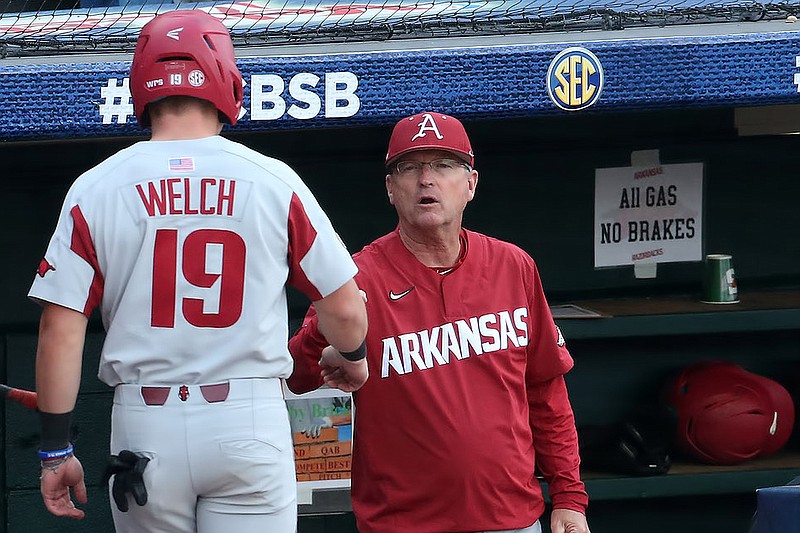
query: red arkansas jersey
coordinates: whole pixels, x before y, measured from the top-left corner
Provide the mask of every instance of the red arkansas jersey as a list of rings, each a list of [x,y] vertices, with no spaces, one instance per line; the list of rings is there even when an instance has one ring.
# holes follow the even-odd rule
[[[402,244],[397,230],[373,242],[354,256],[360,271],[355,280],[366,293],[369,322],[367,345],[370,379],[354,396],[356,408],[352,473],[352,502],[360,533],[439,533],[515,529],[529,526],[541,516],[545,508],[541,488],[534,474],[535,463],[550,485],[550,495],[557,506],[584,512],[588,499],[580,480],[575,424],[562,375],[574,364],[549,310],[535,264],[525,252],[513,245],[469,231],[462,231],[462,257],[453,269],[432,269],[420,263]],[[319,386],[317,359],[326,342],[317,329],[312,309],[295,337],[290,340],[290,350],[297,360],[289,386],[296,393]]]
[[[182,384],[210,383],[234,378],[289,377],[293,364],[287,349],[288,323],[285,284],[297,287],[313,301],[328,295],[353,277],[358,269],[309,189],[287,165],[218,136],[188,141],[140,142],[116,154],[79,177],[68,192],[56,228],[28,296],[89,314],[98,306],[107,332],[98,375],[105,383]]]

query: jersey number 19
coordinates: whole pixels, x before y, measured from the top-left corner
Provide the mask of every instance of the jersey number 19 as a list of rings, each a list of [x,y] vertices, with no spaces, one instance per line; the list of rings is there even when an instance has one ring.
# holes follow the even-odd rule
[[[246,246],[241,236],[228,230],[210,229],[198,229],[189,234],[183,242],[180,272],[186,282],[196,287],[209,289],[219,280],[218,309],[217,313],[205,313],[203,298],[181,298],[181,311],[186,321],[197,327],[207,327],[224,328],[233,325],[241,315],[243,304]],[[153,264],[151,327],[173,328],[175,324],[178,270],[178,231],[173,229],[160,229],[156,231]],[[209,244],[221,245],[222,268],[219,273],[207,273],[207,252]]]

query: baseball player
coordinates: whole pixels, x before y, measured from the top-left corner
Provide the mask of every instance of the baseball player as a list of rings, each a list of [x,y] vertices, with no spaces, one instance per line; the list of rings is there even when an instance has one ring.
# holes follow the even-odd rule
[[[398,213],[397,229],[371,243],[353,257],[360,270],[355,279],[366,295],[370,326],[366,339],[370,379],[353,395],[355,404],[352,474],[352,505],[360,533],[540,532],[545,504],[534,464],[547,480],[553,507],[550,523],[553,533],[588,533],[585,511],[588,499],[580,478],[577,434],[563,376],[574,364],[549,310],[535,262],[519,247],[462,228],[462,213],[475,194],[478,177],[470,141],[461,123],[451,116],[430,112],[407,117],[396,124],[388,145],[385,182],[388,198]],[[316,366],[321,353],[333,352],[319,330],[319,316],[312,308],[289,345],[297,366],[288,386],[297,394],[316,388],[323,381],[342,381],[347,369]]]
[[[28,295],[43,304],[37,360],[38,405],[42,416],[41,490],[46,507],[52,514],[80,519],[85,514],[71,501],[87,502],[82,468],[69,441],[69,421],[79,387],[82,351],[88,316],[98,307],[106,332],[98,377],[114,389],[111,444],[115,527],[118,532],[291,533],[296,530],[296,487],[290,427],[280,381],[291,374],[293,363],[287,348],[288,326],[285,285],[290,284],[307,294],[318,312],[325,339],[344,355],[337,364],[348,365],[348,372],[366,372],[364,344],[366,317],[363,300],[353,280],[357,268],[309,189],[287,165],[218,136],[225,122],[234,126],[241,108],[243,84],[228,31],[217,19],[201,11],[173,11],[156,17],[141,29],[129,80],[138,123],[152,128],[150,140],[133,144],[80,176],[69,189],[54,233]]]

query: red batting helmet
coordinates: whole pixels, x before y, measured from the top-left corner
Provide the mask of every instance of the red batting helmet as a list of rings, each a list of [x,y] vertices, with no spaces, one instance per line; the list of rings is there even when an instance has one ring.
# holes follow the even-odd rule
[[[764,377],[753,374],[734,364],[722,361],[713,361],[695,364],[685,369],[668,387],[668,400],[675,410],[678,419],[676,441],[678,448],[705,462],[716,464],[737,464],[753,458],[773,453],[785,445],[791,433],[794,423],[794,409],[787,391],[778,383]]]
[[[243,99],[242,77],[235,63],[234,49],[228,30],[220,21],[204,11],[194,10],[177,10],[158,15],[143,27],[137,42],[130,74],[130,90],[133,98],[134,110],[140,125],[149,127],[149,118],[145,110],[148,104],[169,96],[190,96],[206,100],[214,104],[226,121],[232,125],[236,123]]]
[[[451,116],[433,112],[424,112],[400,120],[395,126],[391,136],[385,161],[387,165],[403,154],[416,150],[427,149],[435,149],[453,152],[472,166],[474,165],[474,156],[468,136],[461,122],[457,119]]]

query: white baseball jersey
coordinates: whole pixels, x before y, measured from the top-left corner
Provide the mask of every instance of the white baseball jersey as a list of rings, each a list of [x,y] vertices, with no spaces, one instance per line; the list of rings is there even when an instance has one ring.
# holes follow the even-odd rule
[[[144,141],[124,149],[79,177],[68,192],[55,231],[28,296],[57,304],[89,314],[98,305],[107,334],[99,367],[99,379],[112,386],[122,383],[157,384],[193,384],[252,377],[289,377],[293,364],[287,349],[288,322],[285,287],[288,282],[314,300],[332,293],[355,275],[357,268],[317,201],[295,172],[285,164],[218,136],[188,141]]]

